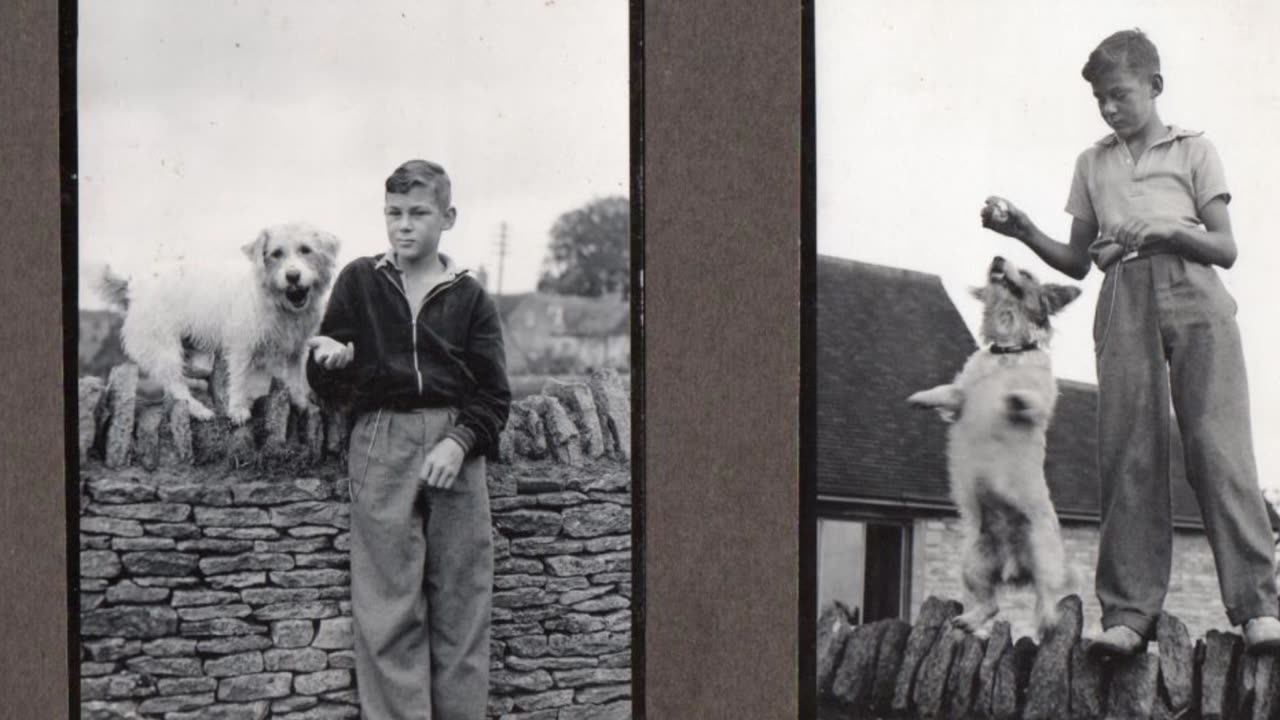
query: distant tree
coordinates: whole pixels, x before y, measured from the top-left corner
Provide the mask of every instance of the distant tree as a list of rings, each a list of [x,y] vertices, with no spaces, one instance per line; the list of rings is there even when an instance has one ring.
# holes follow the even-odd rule
[[[562,214],[554,223],[550,231],[551,239],[537,290],[558,294],[598,297],[607,293],[618,292],[625,298],[629,296],[629,201],[624,197],[614,196],[594,200],[579,208]]]

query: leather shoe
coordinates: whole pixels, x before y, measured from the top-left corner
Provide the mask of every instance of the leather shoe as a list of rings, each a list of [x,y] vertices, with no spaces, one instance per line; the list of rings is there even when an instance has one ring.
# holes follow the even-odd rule
[[[1091,638],[1089,646],[1089,651],[1112,655],[1133,655],[1145,650],[1147,642],[1144,637],[1129,627],[1122,625],[1116,625]]]
[[[1280,619],[1269,616],[1260,616],[1247,621],[1244,626],[1244,634],[1247,650],[1252,653],[1269,653],[1280,652]]]

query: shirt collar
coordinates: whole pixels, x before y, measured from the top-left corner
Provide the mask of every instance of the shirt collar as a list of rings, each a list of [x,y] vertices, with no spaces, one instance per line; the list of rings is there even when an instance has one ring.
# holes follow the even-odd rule
[[[1203,135],[1203,131],[1196,131],[1184,129],[1174,125],[1168,126],[1165,134],[1152,143],[1151,147],[1178,139]],[[1113,132],[1102,138],[1095,143],[1097,146],[1108,147],[1115,146],[1119,141],[1118,136]]]

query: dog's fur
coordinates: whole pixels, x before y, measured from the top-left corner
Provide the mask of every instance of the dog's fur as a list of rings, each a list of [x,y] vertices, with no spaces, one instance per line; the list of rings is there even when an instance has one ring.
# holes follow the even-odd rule
[[[1051,334],[1048,318],[1081,294],[1077,287],[1039,284],[1031,274],[996,256],[989,269],[987,285],[972,291],[985,306],[980,335],[992,346],[973,353],[953,383],[913,394],[907,401],[918,407],[934,408],[949,422],[948,457],[951,492],[965,531],[962,579],[975,604],[953,622],[970,632],[979,631],[998,612],[996,589],[1003,583],[1030,583],[1035,587],[1037,620],[1043,632],[1056,621],[1056,601],[1067,584],[1068,574],[1057,518],[1044,476],[1046,431],[1056,403],[1057,389],[1046,346]]]
[[[227,416],[238,425],[250,418],[249,377],[252,371],[264,371],[284,382],[295,407],[307,407],[309,394],[304,372],[306,342],[318,330],[340,243],[335,236],[300,222],[266,228],[253,242],[241,248],[245,257],[227,263],[160,267],[127,280],[104,267],[99,278],[99,289],[111,302],[128,310],[120,332],[124,352],[175,400],[187,402],[192,418],[210,420],[214,412],[192,397],[183,376],[184,342],[202,352],[222,351],[228,364]]]

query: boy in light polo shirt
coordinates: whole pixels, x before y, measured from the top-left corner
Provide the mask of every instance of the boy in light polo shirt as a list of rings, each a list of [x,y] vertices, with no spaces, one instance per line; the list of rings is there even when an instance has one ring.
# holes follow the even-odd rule
[[[1099,390],[1098,447],[1101,482],[1101,532],[1096,581],[1104,631],[1093,639],[1096,650],[1117,654],[1137,653],[1152,635],[1168,589],[1172,558],[1172,518],[1169,467],[1171,397],[1185,448],[1186,473],[1198,500],[1217,567],[1221,593],[1231,624],[1243,626],[1247,647],[1253,652],[1280,649],[1280,639],[1272,535],[1257,478],[1251,438],[1248,394],[1235,305],[1212,266],[1230,268],[1238,256],[1227,209],[1230,197],[1219,156],[1203,134],[1163,124],[1154,103],[1164,87],[1156,48],[1140,30],[1109,35],[1091,54],[1081,74],[1091,85],[1103,120],[1114,131],[1078,156],[1066,210],[1073,218],[1068,244],[1055,241],[1038,229],[1025,213],[1001,198],[989,198],[981,213],[983,226],[1023,242],[1053,268],[1081,280],[1094,262],[1106,273],[1093,325]]]
[[[389,246],[386,252],[351,261],[336,278],[319,334],[309,342],[308,379],[318,395],[329,400],[344,399],[353,405],[356,418],[350,437],[352,615],[357,682],[363,718],[370,720],[478,720],[486,715],[494,554],[484,459],[497,457],[499,432],[508,418],[510,397],[500,323],[495,304],[478,281],[439,252],[440,237],[455,221],[450,179],[442,167],[432,162],[412,160],[400,165],[385,182],[384,215]]]

